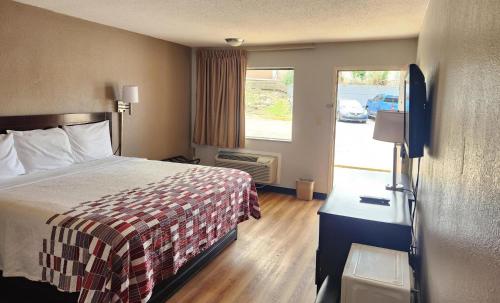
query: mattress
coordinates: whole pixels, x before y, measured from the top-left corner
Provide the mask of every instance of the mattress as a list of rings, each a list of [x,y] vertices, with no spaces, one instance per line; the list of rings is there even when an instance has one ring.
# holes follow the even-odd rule
[[[250,175],[239,170],[120,157],[112,157],[54,170],[35,173],[0,182],[0,269],[5,277],[19,276],[38,281],[44,281],[56,286],[60,291],[80,292],[79,302],[146,302],[150,297],[155,283],[174,275],[181,266],[213,244],[238,224],[252,216],[259,219],[260,212],[256,190]]]

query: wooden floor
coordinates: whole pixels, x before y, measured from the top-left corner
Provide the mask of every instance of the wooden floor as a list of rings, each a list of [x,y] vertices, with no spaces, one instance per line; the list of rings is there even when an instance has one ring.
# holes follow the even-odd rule
[[[238,240],[231,245],[192,279],[167,302],[172,303],[176,302],[225,303],[243,303],[247,302],[258,303],[272,303],[276,302],[297,303],[313,303],[315,298],[315,286],[314,282],[315,266],[315,254],[318,238],[318,217],[316,213],[323,201],[303,201],[297,200],[292,196],[273,193],[258,194],[262,211],[262,216],[260,220],[251,219],[239,225]]]

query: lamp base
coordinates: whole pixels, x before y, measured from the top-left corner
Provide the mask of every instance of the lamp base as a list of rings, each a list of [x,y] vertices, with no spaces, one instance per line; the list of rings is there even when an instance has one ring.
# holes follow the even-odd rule
[[[404,186],[401,184],[395,184],[394,186],[389,184],[387,185],[386,186],[386,190],[397,191],[401,191],[401,192],[405,190]]]

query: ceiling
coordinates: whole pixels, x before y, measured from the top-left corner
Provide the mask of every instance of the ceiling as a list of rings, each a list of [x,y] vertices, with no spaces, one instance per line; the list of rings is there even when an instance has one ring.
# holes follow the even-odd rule
[[[147,35],[193,47],[202,46],[223,46],[225,37],[242,37],[247,45],[265,45],[387,39],[414,37],[418,35],[429,0],[84,0],[19,0],[19,2],[43,8],[63,14]]]

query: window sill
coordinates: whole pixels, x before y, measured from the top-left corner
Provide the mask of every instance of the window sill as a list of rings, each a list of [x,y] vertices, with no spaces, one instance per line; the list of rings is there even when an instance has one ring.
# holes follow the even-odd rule
[[[292,143],[292,140],[284,139],[272,138],[254,137],[245,137],[246,140],[255,140],[270,141],[279,142],[288,143]]]

